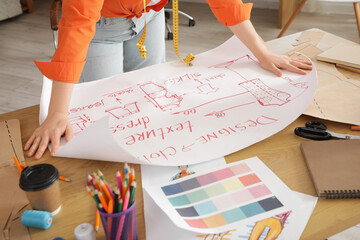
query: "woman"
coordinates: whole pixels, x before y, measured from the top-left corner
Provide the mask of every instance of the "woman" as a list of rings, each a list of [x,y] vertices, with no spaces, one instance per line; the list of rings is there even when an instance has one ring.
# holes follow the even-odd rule
[[[53,80],[50,104],[47,118],[34,132],[23,148],[28,152],[28,157],[41,158],[50,141],[52,145],[51,156],[56,153],[60,145],[60,138],[64,135],[67,142],[71,139],[73,135],[71,126],[66,118],[74,83],[94,80],[137,69],[154,64],[165,62],[164,24],[165,24],[163,8],[168,0],[97,0],[92,1],[80,0],[63,0],[62,18],[59,24],[59,31],[58,48],[54,54],[51,62],[35,62],[42,73],[48,78]],[[256,32],[250,21],[251,3],[243,4],[241,0],[207,0],[209,5],[217,19],[226,26],[249,48],[259,61],[262,67],[279,76],[283,75],[280,69],[286,69],[301,74],[306,74],[305,70],[310,70],[312,65],[309,61],[273,54],[269,51],[264,42]],[[136,45],[142,35],[146,19],[146,38],[145,43],[148,53],[145,59],[141,58]],[[144,1],[146,5],[146,14],[144,14]]]

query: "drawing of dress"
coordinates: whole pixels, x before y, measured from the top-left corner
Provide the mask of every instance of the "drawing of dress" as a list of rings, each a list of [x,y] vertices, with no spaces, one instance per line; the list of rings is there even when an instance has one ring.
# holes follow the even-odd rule
[[[147,82],[149,83],[142,84],[139,86],[140,88],[146,95],[150,101],[161,109],[165,111],[165,110],[170,109],[174,107],[179,107],[182,100],[182,97],[175,94],[168,96],[169,95],[167,89],[164,87],[156,84],[152,82]]]
[[[289,102],[290,100],[288,99],[292,96],[289,93],[283,92],[269,87],[265,84],[259,79],[252,79],[254,80],[250,80],[240,83],[239,85],[249,91],[256,99],[262,106],[276,105],[280,106]]]

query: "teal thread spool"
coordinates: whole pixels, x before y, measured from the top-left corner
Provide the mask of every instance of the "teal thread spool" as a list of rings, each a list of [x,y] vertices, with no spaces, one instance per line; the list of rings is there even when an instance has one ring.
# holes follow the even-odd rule
[[[26,210],[23,214],[21,220],[22,224],[25,226],[32,227],[36,228],[47,229],[52,225],[53,219],[52,215],[50,212],[34,210]]]

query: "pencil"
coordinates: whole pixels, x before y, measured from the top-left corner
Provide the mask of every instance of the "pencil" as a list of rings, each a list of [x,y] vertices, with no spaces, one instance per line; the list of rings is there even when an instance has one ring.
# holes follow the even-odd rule
[[[71,182],[71,179],[61,176],[59,176],[59,180],[66,181],[67,182]]]
[[[103,205],[100,203],[99,202],[98,207],[99,211],[105,212]]]
[[[123,226],[124,228],[125,215],[121,216],[118,227],[118,231],[116,237],[116,239],[120,239],[121,234],[122,236]],[[125,195],[123,204],[122,211],[125,211],[127,208],[129,200],[130,194],[129,196],[129,191],[127,191]]]
[[[98,192],[97,195],[100,201],[103,206],[105,211],[108,212],[108,205],[105,200],[101,192]]]
[[[97,169],[98,173],[98,176],[106,182],[105,176],[103,174],[99,169]]]
[[[98,208],[96,211],[95,227],[96,232],[98,232],[100,224],[100,216]]]
[[[17,168],[20,174],[21,174],[22,170],[22,169],[18,160],[16,156],[13,157],[13,158]]]
[[[360,131],[360,126],[351,126],[351,130],[354,131]]]
[[[106,196],[109,202],[110,198],[111,200],[112,198],[111,194],[110,194],[108,189],[103,181],[103,180],[100,179],[100,186],[102,190]]]
[[[118,185],[118,189],[120,190],[121,188],[121,191],[119,193],[120,196],[118,197],[122,197],[122,187],[123,189],[122,184],[122,177],[119,170],[116,172],[116,177]]]
[[[126,192],[124,199],[122,211],[123,211],[127,210],[130,198],[130,192],[129,190],[127,191]]]
[[[119,191],[117,187],[116,186],[114,192],[113,190],[114,198],[114,211],[112,212],[117,213],[118,211],[118,201]]]
[[[93,176],[87,173],[88,182],[93,186],[93,188],[98,190],[99,192],[100,190],[94,183],[94,178],[92,177]]]
[[[129,173],[127,168],[124,169],[125,173],[125,176],[123,180],[123,187],[122,196],[124,199],[124,197],[129,186],[128,183],[129,185]]]
[[[110,217],[108,217],[107,231],[107,235],[108,235],[107,239],[110,239],[111,234],[112,230],[112,218]],[[108,209],[107,213],[110,214],[112,214],[114,209],[113,210],[114,206],[114,200],[111,198],[109,201]]]
[[[118,212],[121,212],[123,207],[123,200],[124,199],[120,198],[118,200]]]
[[[130,198],[128,206],[129,207],[133,204],[135,196],[136,185],[136,181],[135,179],[132,183],[130,190]]]

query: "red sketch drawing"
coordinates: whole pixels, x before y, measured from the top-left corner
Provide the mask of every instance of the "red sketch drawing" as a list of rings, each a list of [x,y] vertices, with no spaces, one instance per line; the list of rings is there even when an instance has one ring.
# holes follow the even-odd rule
[[[291,101],[288,99],[292,96],[290,94],[285,92],[274,89],[269,87],[265,84],[259,79],[252,79],[254,80],[249,80],[238,84],[250,92],[262,106],[276,105],[280,106]]]
[[[157,107],[164,111],[169,110],[175,107],[179,107],[183,99],[182,97],[175,94],[169,94],[168,90],[164,87],[160,85],[156,84],[152,82],[149,82],[139,85],[139,87],[145,94],[147,99],[151,102]]]
[[[93,123],[90,119],[90,117],[84,114],[80,116],[69,117],[68,120],[71,125],[72,126],[74,135],[75,135],[86,129],[87,125]]]
[[[287,82],[297,88],[300,88],[307,89],[309,86],[308,82],[306,82],[301,79],[299,80],[301,81],[295,81],[293,80],[288,77],[283,77],[284,80],[289,81]]]
[[[262,80],[258,78],[254,79],[247,79],[241,74],[237,71],[231,68],[234,63],[240,60],[250,61],[258,63],[248,55],[229,61],[209,67],[210,68],[224,68],[236,74],[246,81],[239,83],[239,85],[249,91],[257,100],[262,106],[276,105],[281,106],[300,96],[308,87],[308,83],[300,79],[300,81],[294,81],[288,77],[281,78],[285,80],[290,84],[295,87],[305,89],[301,93],[291,99],[292,95],[290,93],[271,88],[265,84]]]
[[[197,87],[201,94],[208,94],[217,92],[220,89],[215,87],[214,87],[209,83],[205,83],[207,84],[203,84]]]
[[[226,99],[232,98],[238,96],[248,93],[249,92],[243,92],[241,93],[229,96],[224,97],[207,102],[204,103],[181,111],[173,113],[171,114],[177,114],[182,113],[186,115],[188,115],[192,113],[196,113],[196,109],[209,104],[220,101]]]
[[[219,111],[215,111],[205,115],[206,116],[215,116],[218,117],[216,118],[225,117],[225,112],[232,109],[239,107],[244,107],[242,106],[249,105],[257,102],[254,101],[252,102],[251,102],[243,104],[238,105],[224,109]]]
[[[119,96],[124,94],[133,92],[133,89],[129,88],[124,89],[120,90],[110,93],[108,93],[101,96],[114,97]]]
[[[109,113],[117,119],[120,119],[136,113],[140,112],[137,102],[132,102],[134,103],[129,103],[122,106],[120,106],[114,107],[106,110],[104,111]]]

